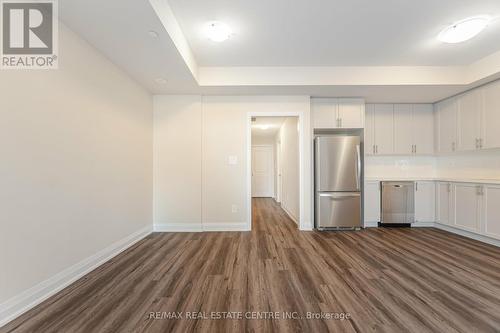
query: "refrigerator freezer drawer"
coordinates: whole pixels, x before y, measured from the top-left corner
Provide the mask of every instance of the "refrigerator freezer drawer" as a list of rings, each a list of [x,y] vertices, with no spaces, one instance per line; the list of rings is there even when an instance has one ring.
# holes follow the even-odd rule
[[[317,193],[316,222],[316,228],[354,228],[361,227],[361,196],[359,192],[344,192],[336,193],[331,192],[327,193]]]

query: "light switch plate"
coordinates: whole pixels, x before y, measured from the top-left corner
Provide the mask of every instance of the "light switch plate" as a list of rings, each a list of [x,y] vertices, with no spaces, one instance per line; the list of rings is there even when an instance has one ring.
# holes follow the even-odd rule
[[[238,163],[238,157],[235,155],[232,155],[228,156],[228,164],[231,165],[237,165]]]

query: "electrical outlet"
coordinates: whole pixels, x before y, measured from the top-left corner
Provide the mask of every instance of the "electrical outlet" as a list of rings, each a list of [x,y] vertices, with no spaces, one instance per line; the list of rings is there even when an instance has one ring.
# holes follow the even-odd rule
[[[232,213],[237,213],[239,208],[237,205],[233,204],[232,207]]]

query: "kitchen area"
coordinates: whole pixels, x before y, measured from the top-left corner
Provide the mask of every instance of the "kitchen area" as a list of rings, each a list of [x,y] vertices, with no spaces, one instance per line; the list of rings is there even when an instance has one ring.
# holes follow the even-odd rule
[[[363,180],[359,190],[363,198],[360,202],[362,220],[355,227],[403,226],[420,227],[434,227],[492,244],[500,245],[500,134],[497,129],[500,125],[500,82],[497,81],[433,104],[400,103],[396,104],[369,104],[362,99],[344,98],[311,98],[311,112],[313,132],[316,139],[322,135],[333,135],[357,130],[362,132],[362,164],[359,170]],[[321,212],[318,203],[319,194],[315,194],[316,213]],[[338,227],[346,227],[345,222],[339,222]],[[318,229],[318,213],[314,222]],[[316,175],[316,192],[319,185]],[[319,158],[316,150],[315,159]]]

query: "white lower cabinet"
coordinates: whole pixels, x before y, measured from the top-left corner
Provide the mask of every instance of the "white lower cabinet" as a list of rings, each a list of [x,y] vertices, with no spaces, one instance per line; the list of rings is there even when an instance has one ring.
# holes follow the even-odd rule
[[[427,223],[435,221],[435,191],[435,183],[431,181],[417,181],[415,184],[415,223]]]
[[[380,211],[381,207],[380,194],[380,182],[376,181],[366,181],[364,189],[364,219],[365,223],[375,223],[380,221],[381,212]]]
[[[453,213],[452,200],[452,184],[447,182],[438,182],[436,186],[437,186],[436,193],[436,222],[447,225],[453,225],[453,216],[452,211]]]
[[[454,223],[456,227],[473,232],[480,232],[480,203],[482,187],[478,185],[469,183],[456,183],[454,186],[454,198],[455,216]]]
[[[500,185],[485,185],[483,188],[483,198],[482,231],[485,235],[493,238],[500,239]]]

